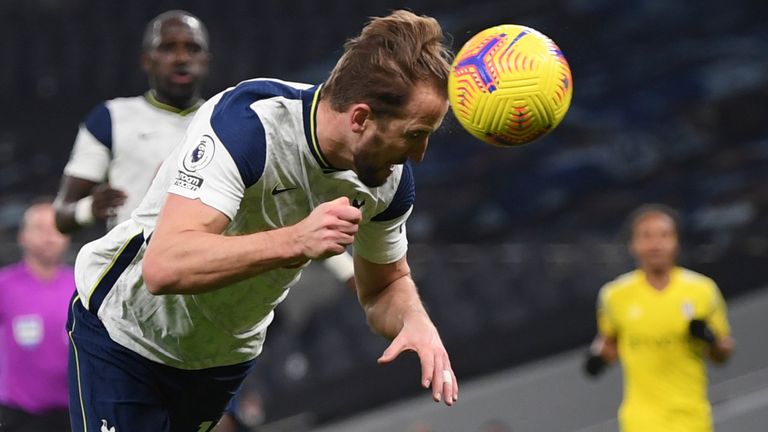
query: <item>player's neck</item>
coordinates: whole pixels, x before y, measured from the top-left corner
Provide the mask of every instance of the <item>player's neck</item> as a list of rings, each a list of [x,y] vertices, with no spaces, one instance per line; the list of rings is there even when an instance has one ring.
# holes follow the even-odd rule
[[[669,284],[671,280],[672,267],[660,269],[661,268],[644,268],[642,269],[647,281],[651,286],[657,290],[661,291],[665,289]]]
[[[323,155],[331,166],[338,169],[344,170],[353,168],[352,152],[344,139],[343,133],[346,129],[344,126],[345,117],[343,113],[336,112],[330,106],[327,101],[320,100],[317,111],[316,131],[318,144]]]
[[[174,98],[163,94],[151,88],[149,95],[157,102],[168,107],[181,111],[184,111],[201,103],[202,99],[198,93],[194,93],[187,98]]]
[[[54,278],[58,270],[58,264],[53,264],[47,263],[30,256],[26,256],[24,259],[24,262],[28,269],[34,276],[40,280],[46,281],[50,280]]]

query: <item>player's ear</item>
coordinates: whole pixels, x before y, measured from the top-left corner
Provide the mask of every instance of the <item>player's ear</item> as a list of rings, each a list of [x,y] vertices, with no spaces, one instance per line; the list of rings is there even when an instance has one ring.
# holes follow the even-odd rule
[[[637,259],[637,257],[636,250],[634,246],[634,242],[630,239],[627,244],[627,248],[629,255],[635,259]]]
[[[140,62],[142,69],[145,73],[149,73],[150,71],[151,65],[151,61],[147,52],[143,52],[140,56]]]
[[[17,244],[23,249],[26,245],[26,236],[23,230],[20,229],[17,234]]]
[[[366,129],[367,123],[372,117],[372,112],[370,106],[366,104],[362,103],[353,105],[350,109],[350,125],[353,132],[357,133],[361,133]]]

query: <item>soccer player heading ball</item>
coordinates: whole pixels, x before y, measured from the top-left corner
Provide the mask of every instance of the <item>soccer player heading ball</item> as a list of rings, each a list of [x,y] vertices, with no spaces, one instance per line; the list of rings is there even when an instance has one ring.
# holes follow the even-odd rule
[[[422,161],[430,135],[439,127],[448,108],[446,86],[450,57],[440,25],[433,19],[398,10],[387,17],[375,18],[350,42],[324,85],[315,86],[268,79],[248,80],[213,97],[200,108],[182,144],[165,160],[142,203],[130,219],[81,249],[76,264],[77,291],[72,304],[69,326],[72,342],[70,369],[72,380],[70,403],[75,432],[105,426],[121,430],[210,430],[230,397],[260,352],[274,311],[309,260],[339,254],[353,244],[359,299],[371,327],[392,342],[378,361],[389,362],[405,350],[417,351],[422,367],[422,386],[431,388],[433,399],[452,405],[458,397],[457,381],[438,333],[422,306],[406,260],[405,224],[414,203],[414,185],[409,161]]]
[[[676,259],[679,248],[677,226],[674,212],[663,206],[646,204],[628,218],[631,232],[630,249],[638,264],[637,270],[620,276],[602,288],[599,297],[597,314],[599,334],[592,345],[585,367],[587,373],[596,376],[618,357],[624,370],[625,384],[624,398],[619,414],[622,432],[668,431],[677,430],[703,432],[712,430],[711,410],[708,402],[705,356],[716,362],[724,362],[731,353],[733,346],[726,314],[726,307],[716,284],[708,277],[677,266]]]

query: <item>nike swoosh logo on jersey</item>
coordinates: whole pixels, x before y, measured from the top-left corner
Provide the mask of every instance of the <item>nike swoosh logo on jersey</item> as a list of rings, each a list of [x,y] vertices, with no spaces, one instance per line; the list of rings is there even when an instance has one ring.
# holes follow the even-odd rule
[[[152,131],[150,132],[143,132],[138,134],[138,137],[141,139],[147,139],[155,135],[156,135],[157,132]]]
[[[277,185],[272,189],[271,193],[273,196],[285,192],[297,189],[296,187],[292,187],[279,189]]]

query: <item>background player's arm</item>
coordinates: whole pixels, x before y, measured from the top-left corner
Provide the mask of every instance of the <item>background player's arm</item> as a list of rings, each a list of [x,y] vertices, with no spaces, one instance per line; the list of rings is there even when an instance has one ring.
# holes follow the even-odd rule
[[[731,356],[734,346],[734,342],[731,336],[727,334],[718,336],[710,327],[706,320],[702,319],[692,319],[689,325],[689,332],[692,337],[707,343],[707,355],[714,363],[724,363]]]
[[[113,215],[115,208],[124,204],[126,196],[123,192],[112,188],[105,181],[107,177],[112,158],[112,118],[107,104],[103,103],[96,106],[85,118],[79,129],[69,160],[64,169],[64,173],[54,205],[56,226],[61,232],[69,233],[92,223],[95,219],[104,220]]]
[[[733,352],[735,342],[731,335],[730,326],[727,315],[727,307],[718,287],[715,290],[715,308],[709,320],[714,331],[715,337],[715,342],[710,345],[709,354],[710,359],[717,363],[724,363],[729,359]]]
[[[56,227],[63,233],[71,233],[88,224],[83,220],[83,216],[78,217],[78,205],[86,205],[90,207],[87,211],[97,220],[104,220],[111,216],[112,209],[123,205],[126,199],[126,194],[119,190],[111,188],[107,183],[100,184],[92,181],[72,176],[64,175],[54,204]],[[92,199],[80,202],[90,195]]]
[[[211,291],[221,287],[276,268],[299,265],[309,259],[322,258],[344,252],[346,247],[351,244],[360,218],[359,210],[349,205],[348,198],[342,198],[320,205],[307,217],[295,225],[264,232],[238,236],[226,236],[221,234],[230,221],[226,215],[198,200],[189,199],[170,193],[167,197],[143,259],[143,277],[148,290],[154,294],[191,294]]]
[[[613,364],[618,358],[618,354],[617,341],[615,337],[598,334],[594,339],[590,346],[586,369],[589,374],[595,376],[602,372],[604,368]]]
[[[421,362],[423,386],[428,389],[431,383],[434,400],[439,402],[442,398],[447,405],[452,405],[458,396],[458,385],[447,354],[436,328],[430,319],[420,300],[405,257],[389,264],[375,264],[355,254],[355,274],[359,300],[365,312],[369,325],[378,333],[392,341],[390,345],[379,359],[379,363],[386,363],[393,360],[404,351],[411,350],[416,352]],[[450,382],[443,382],[443,370],[451,374]]]
[[[699,339],[707,343],[707,355],[715,363],[725,363],[731,355],[733,351],[735,343],[733,339],[730,335],[730,326],[728,322],[726,304],[717,285],[712,282],[711,288],[711,307],[710,312],[701,317],[698,317],[692,320],[689,326],[689,330],[692,337]]]
[[[609,309],[610,308],[606,298],[606,289],[605,287],[600,290],[597,307],[597,321],[598,333],[590,346],[584,366],[585,373],[593,377],[597,377],[609,366],[613,364],[618,358],[617,337],[617,327],[611,316]]]
[[[715,343],[710,346],[709,352],[709,356],[712,361],[716,363],[725,363],[729,359],[732,354],[735,344],[733,338],[730,336],[726,336],[722,337],[717,337]]]

